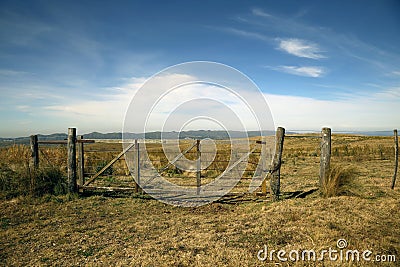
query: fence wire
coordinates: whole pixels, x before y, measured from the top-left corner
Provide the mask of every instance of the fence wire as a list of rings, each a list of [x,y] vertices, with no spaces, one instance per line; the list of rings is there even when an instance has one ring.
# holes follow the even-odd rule
[[[261,153],[261,145],[253,141],[248,143],[242,140],[227,141],[225,140],[214,140],[211,142],[202,142],[199,147],[199,152],[197,151],[196,140],[181,140],[177,146],[176,140],[168,140],[160,144],[151,143],[145,144],[140,144],[139,148],[140,160],[140,180],[142,186],[157,186],[154,181],[161,177],[173,184],[185,187],[197,187],[200,178],[200,185],[206,185],[211,183],[217,179],[227,180],[227,188],[230,180],[238,180],[237,184],[232,190],[232,192],[246,192],[250,185],[252,178],[255,177],[261,180],[264,173],[262,168],[266,165],[257,163],[267,161],[265,157],[266,153]],[[135,152],[131,151],[126,159],[133,161],[127,163],[132,167],[130,171],[136,175],[135,160],[136,162]]]
[[[172,183],[184,186],[196,187],[198,183],[198,173],[200,173],[201,185],[205,185],[217,179],[228,170],[229,175],[222,179],[239,179],[238,184],[233,188],[232,192],[246,192],[254,179],[264,179],[268,165],[268,155],[272,154],[273,148],[269,145],[263,146],[252,140],[247,144],[240,140],[234,141],[235,149],[232,149],[232,141],[226,140],[218,140],[208,143],[200,143],[200,172],[197,164],[198,154],[195,140],[180,140],[177,154],[175,141],[168,141],[162,142],[140,142],[139,147],[140,163],[139,167],[142,180],[148,180],[155,175],[160,175]],[[394,146],[392,137],[379,137],[332,135],[332,141],[331,164],[354,168],[354,179],[358,181],[374,195],[377,188],[387,188],[393,175],[394,163]],[[281,192],[304,190],[318,187],[320,154],[320,135],[303,136],[285,136],[281,173]],[[135,187],[134,177],[137,173],[133,163],[128,161],[135,160],[135,146],[120,158],[93,182],[92,186]],[[121,152],[123,148],[121,143],[105,143],[84,144],[84,177],[88,179],[97,173]],[[66,174],[67,162],[67,149],[65,145],[39,144],[40,168],[58,168]],[[11,162],[11,154],[17,154],[18,146],[3,149],[10,155],[7,160]],[[253,152],[246,155],[249,151]],[[181,153],[180,157],[176,158]]]

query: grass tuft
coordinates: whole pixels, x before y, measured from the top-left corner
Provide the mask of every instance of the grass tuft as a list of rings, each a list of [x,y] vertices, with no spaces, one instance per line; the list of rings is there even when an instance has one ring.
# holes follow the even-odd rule
[[[32,174],[31,180],[33,181],[31,185],[31,191],[34,196],[42,196],[46,194],[61,195],[65,194],[67,191],[67,185],[66,178],[63,174],[59,168],[53,167],[49,167],[45,168],[41,168]]]
[[[325,197],[330,197],[348,195],[356,195],[356,188],[360,185],[357,185],[355,179],[356,173],[355,168],[341,165],[333,165],[330,169],[325,183],[322,187],[322,195]]]

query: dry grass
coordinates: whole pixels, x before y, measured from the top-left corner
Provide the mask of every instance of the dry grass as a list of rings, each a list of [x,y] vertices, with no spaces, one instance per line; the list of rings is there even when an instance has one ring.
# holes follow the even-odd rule
[[[384,196],[374,200],[355,197],[312,198],[286,200],[278,203],[264,202],[243,203],[238,205],[212,204],[197,208],[179,208],[165,205],[157,201],[128,198],[121,199],[98,197],[68,199],[52,197],[43,202],[23,199],[17,199],[1,203],[3,213],[1,217],[2,229],[0,240],[2,245],[1,262],[6,265],[64,265],[142,266],[266,266],[255,257],[264,244],[272,249],[310,249],[321,250],[329,247],[336,248],[336,241],[340,238],[346,238],[351,249],[370,249],[375,253],[399,255],[400,249],[398,241],[400,237],[400,230],[397,226],[399,221],[399,193],[387,191]],[[337,263],[331,264],[325,261],[325,266],[337,266]],[[302,261],[297,266],[304,266]],[[358,265],[366,266],[365,262]]]
[[[184,208],[169,206],[153,200],[130,197],[123,198],[59,196],[47,196],[40,198],[21,197],[0,201],[0,245],[0,265],[11,266],[87,265],[92,266],[275,266],[271,261],[261,262],[257,259],[257,253],[265,245],[274,250],[308,249],[321,250],[331,248],[336,249],[336,240],[343,238],[347,240],[349,249],[370,250],[375,254],[395,255],[398,262],[382,264],[382,266],[397,266],[400,259],[400,195],[399,186],[394,190],[389,189],[393,170],[392,138],[376,138],[334,135],[332,152],[338,147],[338,154],[332,156],[332,162],[340,167],[335,176],[339,176],[343,166],[356,169],[352,176],[360,187],[350,186],[351,191],[357,189],[357,194],[347,194],[323,199],[317,191],[303,199],[287,199],[274,203],[267,198],[256,201],[227,204],[216,203],[196,208]],[[318,187],[319,154],[317,139],[303,138],[286,138],[284,148],[281,185],[282,193]],[[321,262],[285,262],[282,266],[377,266],[377,262],[342,263],[325,261]],[[8,158],[0,153],[3,160]]]
[[[322,195],[326,197],[330,197],[344,195],[354,195],[354,189],[361,185],[355,183],[356,175],[355,169],[351,167],[347,167],[340,165],[334,165],[330,167],[327,178],[322,186],[321,191]]]
[[[66,165],[66,150],[62,147],[41,147],[39,156],[41,160],[40,166],[36,171],[32,168],[30,160],[30,150],[28,146],[20,145],[11,145],[13,146],[0,148],[0,199],[6,199],[22,195],[41,196],[45,194],[64,194],[66,187],[65,183]]]

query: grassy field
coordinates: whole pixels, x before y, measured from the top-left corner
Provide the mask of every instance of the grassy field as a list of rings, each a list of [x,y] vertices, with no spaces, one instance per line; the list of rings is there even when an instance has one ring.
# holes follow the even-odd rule
[[[352,176],[341,196],[325,198],[317,191],[302,198],[289,198],[289,192],[310,190],[318,187],[319,155],[319,140],[315,138],[295,137],[285,139],[281,177],[282,201],[272,202],[269,195],[265,197],[250,197],[236,201],[215,203],[195,208],[172,207],[146,197],[128,196],[121,199],[101,196],[47,195],[39,197],[25,196],[3,197],[0,203],[1,212],[0,217],[1,228],[0,237],[0,265],[9,266],[85,265],[96,266],[273,266],[277,263],[286,266],[399,266],[400,256],[400,184],[393,190],[389,189],[394,167],[393,138],[333,135],[332,164],[351,169]],[[396,262],[379,263],[375,261],[329,261],[327,254],[324,261],[279,261],[275,252],[273,260],[260,261],[256,255],[266,245],[269,251],[313,250],[317,252],[331,248],[338,250],[337,243],[338,239],[346,239],[348,246],[342,250],[372,250],[371,260],[375,260],[376,255],[396,257]],[[28,154],[25,147],[11,147],[0,150],[1,164],[9,166],[10,173],[22,167]],[[58,165],[63,170],[65,162],[51,148],[47,152],[53,160],[59,160]]]

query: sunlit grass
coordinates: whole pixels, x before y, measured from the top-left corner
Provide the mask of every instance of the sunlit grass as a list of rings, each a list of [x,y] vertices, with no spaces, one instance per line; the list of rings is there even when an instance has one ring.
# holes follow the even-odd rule
[[[400,220],[400,195],[398,186],[393,190],[389,189],[393,172],[393,138],[334,135],[332,145],[332,177],[334,181],[330,196],[324,199],[318,191],[302,199],[284,199],[278,203],[270,201],[269,196],[259,198],[255,201],[226,204],[216,203],[196,208],[184,208],[169,206],[156,201],[137,197],[109,198],[100,196],[88,197],[65,195],[57,196],[49,195],[42,197],[17,196],[0,202],[0,243],[2,247],[0,259],[3,264],[9,266],[76,265],[127,266],[266,266],[275,264],[257,260],[257,252],[266,245],[271,249],[279,250],[304,249],[336,249],[336,241],[341,238],[347,239],[350,249],[370,250],[375,253],[396,255],[397,261],[400,256]],[[319,138],[285,138],[281,178],[282,193],[318,188],[319,180]],[[26,167],[30,149],[26,147],[11,147],[0,151],[5,176]],[[106,149],[116,149],[113,153],[102,151],[90,152],[100,160],[110,159],[122,149],[121,144],[111,144]],[[66,156],[62,148],[49,147],[50,163],[52,158],[62,166]],[[119,175],[101,177],[109,184],[118,183]],[[375,266],[376,262],[354,262],[351,266]],[[310,262],[289,263],[294,266],[320,266]],[[338,266],[338,262],[323,261],[323,266]],[[113,169],[126,168],[122,159]],[[396,266],[397,262],[383,264],[387,266]],[[348,182],[342,183],[340,177],[346,177]],[[94,159],[88,166],[96,166]],[[348,167],[356,171],[347,173]],[[154,149],[161,149],[154,144]],[[95,144],[99,149],[101,144]]]

